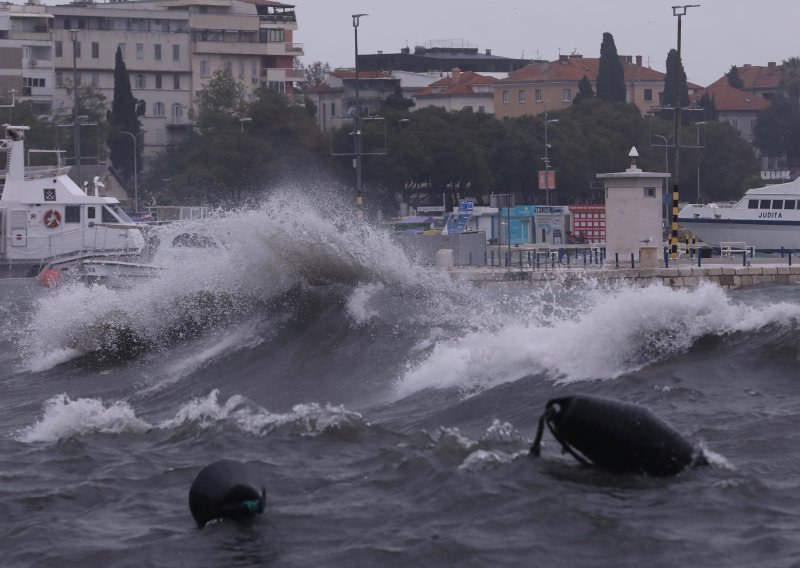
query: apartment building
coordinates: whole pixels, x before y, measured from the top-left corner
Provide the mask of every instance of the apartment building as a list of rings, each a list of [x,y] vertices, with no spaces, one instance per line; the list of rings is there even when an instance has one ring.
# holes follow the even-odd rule
[[[15,101],[31,101],[42,114],[50,114],[54,90],[53,45],[50,32],[51,15],[47,13],[45,7],[37,3],[24,5],[0,4],[0,100],[4,104],[11,104],[13,89]]]
[[[595,92],[600,58],[585,58],[581,55],[560,55],[559,60],[551,62],[536,62],[509,74],[508,78],[500,80],[494,84],[494,105],[496,117],[500,119],[543,113],[546,107],[550,112],[568,107],[578,92],[578,84],[584,75],[589,79]],[[633,56],[620,56],[624,71],[627,102],[635,104],[644,113],[651,112],[653,107],[659,106],[661,93],[663,92],[665,74],[642,65],[642,57],[637,55],[634,62]]]
[[[471,110],[478,112],[490,114],[494,114],[494,98],[492,86],[498,79],[491,76],[468,71],[463,72],[458,68],[454,68],[449,75],[435,82],[415,94],[414,99],[417,109],[435,106],[444,108],[449,111]]]
[[[140,118],[144,131],[145,161],[164,146],[177,140],[190,125],[189,114],[198,92],[203,89],[217,70],[225,71],[244,84],[249,94],[262,85],[292,95],[295,81],[302,81],[302,73],[293,69],[294,58],[302,55],[302,46],[292,41],[297,25],[293,6],[268,0],[141,0],[132,2],[90,3],[84,2],[50,7],[54,61],[54,109],[72,109],[71,89],[73,82],[92,85],[105,95],[109,103],[113,100],[115,53],[120,48],[130,77],[133,96],[144,101],[144,115]]]

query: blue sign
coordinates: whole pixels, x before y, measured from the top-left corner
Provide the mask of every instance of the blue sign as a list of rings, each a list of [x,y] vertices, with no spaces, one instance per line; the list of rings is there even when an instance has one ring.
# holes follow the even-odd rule
[[[471,200],[459,200],[459,213],[472,213],[474,210],[474,202]]]

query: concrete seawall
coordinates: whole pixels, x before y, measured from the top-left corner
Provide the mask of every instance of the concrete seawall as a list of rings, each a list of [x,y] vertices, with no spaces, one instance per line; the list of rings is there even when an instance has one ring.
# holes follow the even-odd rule
[[[479,286],[483,285],[524,287],[555,283],[567,286],[579,284],[581,280],[589,278],[601,281],[618,281],[636,286],[646,286],[657,283],[674,288],[692,288],[703,282],[714,283],[725,289],[733,289],[745,286],[772,284],[800,284],[800,266],[765,262],[748,266],[736,266],[728,264],[708,264],[701,267],[687,265],[667,268],[616,268],[606,266],[591,268],[561,268],[557,267],[546,270],[483,268],[465,268],[453,270],[454,276],[471,281]]]

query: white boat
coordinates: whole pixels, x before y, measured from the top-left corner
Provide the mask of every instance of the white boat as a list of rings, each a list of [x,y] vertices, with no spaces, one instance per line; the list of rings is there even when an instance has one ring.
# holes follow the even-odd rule
[[[0,278],[35,277],[45,270],[70,271],[79,275],[89,268],[94,276],[103,277],[108,270],[115,275],[138,272],[137,261],[146,244],[141,226],[135,224],[122,209],[117,198],[99,196],[99,183],[95,180],[94,195],[90,195],[68,177],[64,167],[26,169],[24,163],[24,136],[29,127],[5,125],[5,138],[0,141],[0,149],[7,151],[5,180],[0,197]]]
[[[790,182],[751,189],[737,202],[730,204],[688,204],[681,209],[678,216],[679,225],[685,230],[694,233],[700,239],[710,246],[725,248],[725,243],[737,243],[739,248],[755,249],[760,252],[777,252],[781,250],[800,250],[800,178]]]

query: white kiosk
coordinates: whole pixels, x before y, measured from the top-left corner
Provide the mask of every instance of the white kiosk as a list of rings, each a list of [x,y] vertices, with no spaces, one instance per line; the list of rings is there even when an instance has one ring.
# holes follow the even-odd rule
[[[637,149],[633,147],[628,155],[632,158],[632,166],[623,172],[597,174],[597,178],[603,180],[605,191],[606,215],[606,252],[608,261],[614,262],[616,252],[619,256],[620,263],[627,262],[633,252],[637,260],[641,258],[642,266],[650,268],[658,266],[658,254],[663,248],[662,223],[663,180],[670,177],[670,173],[645,172],[636,166]]]

